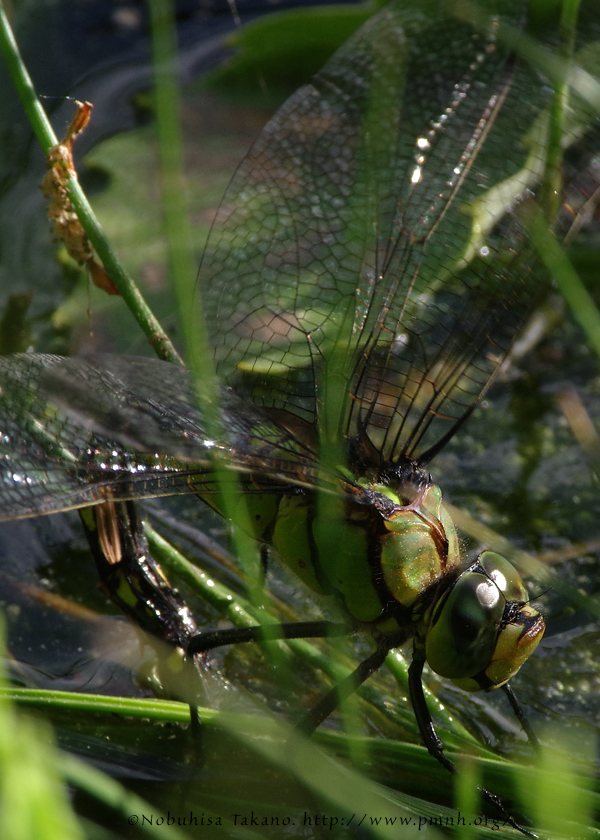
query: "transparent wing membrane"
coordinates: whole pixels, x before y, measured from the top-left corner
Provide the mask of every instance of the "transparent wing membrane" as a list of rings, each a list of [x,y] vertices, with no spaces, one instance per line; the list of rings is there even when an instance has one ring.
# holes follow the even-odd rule
[[[217,489],[211,469],[215,455],[225,453],[228,464],[240,473],[261,472],[281,486],[314,484],[314,459],[308,449],[251,406],[241,403],[232,393],[224,391],[222,405],[227,436],[218,442],[207,438],[188,370],[157,360],[123,356],[71,359],[37,353],[0,357],[1,398],[0,403],[0,519],[9,519],[80,507],[111,499],[127,499],[188,493],[210,493]]]
[[[426,457],[458,426],[487,385],[540,292],[541,276],[533,257],[522,215],[544,172],[548,113],[552,92],[526,62],[516,58],[499,36],[499,20],[493,14],[477,27],[441,11],[438,3],[390,4],[341,49],[309,85],[299,90],[270,122],[232,180],[220,210],[199,272],[219,373],[235,390],[258,404],[292,414],[316,424],[320,385],[330,369],[345,377],[348,400],[338,432],[351,437],[361,427],[386,461]],[[522,3],[505,3],[506,22],[521,25]]]
[[[548,185],[547,158],[554,93],[548,77],[523,55],[513,52],[507,36],[523,29],[525,4],[519,0],[481,5],[475,22],[453,14],[464,7],[427,0],[391,2],[341,48],[314,79],[292,96],[271,120],[235,174],[215,220],[200,269],[199,282],[218,372],[222,379],[223,439],[209,440],[188,372],[164,363],[136,358],[61,359],[33,354],[0,358],[0,496],[3,518],[43,513],[102,501],[184,492],[213,492],[213,457],[248,478],[243,488],[313,487],[329,480],[334,490],[357,495],[343,462],[345,443],[358,434],[375,465],[428,462],[466,419],[498,369],[521,326],[547,284],[528,234],[529,217]],[[569,239],[593,220],[598,198],[598,116],[579,91],[571,94],[563,128],[564,165],[556,230]],[[595,12],[584,5],[582,16],[588,40],[575,54],[583,72],[595,73],[600,65]],[[330,444],[340,445],[341,458],[316,466]]]

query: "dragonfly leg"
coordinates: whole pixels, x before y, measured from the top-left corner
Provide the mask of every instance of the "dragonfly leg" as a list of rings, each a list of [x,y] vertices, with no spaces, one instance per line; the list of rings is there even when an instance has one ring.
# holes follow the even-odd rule
[[[295,729],[300,733],[308,736],[321,725],[346,698],[356,691],[367,679],[381,667],[388,653],[388,647],[380,648],[360,663],[356,669],[326,694],[320,700],[302,719]]]
[[[209,631],[197,634],[188,642],[187,651],[188,655],[202,653],[217,647],[249,642],[258,642],[267,640],[305,638],[317,638],[348,635],[349,630],[347,625],[326,621],[315,621],[313,622],[296,622],[280,624],[257,625],[257,626]]]
[[[421,736],[429,753],[439,761],[442,766],[452,774],[456,774],[457,770],[456,765],[445,756],[443,744],[436,731],[426,702],[421,678],[425,660],[415,656],[409,669],[409,689],[411,701]],[[512,817],[499,797],[485,788],[478,786],[478,790],[483,800],[498,810],[508,824],[527,836],[537,838],[534,833],[524,828]]]
[[[541,745],[512,688],[507,683],[501,687],[509,701],[512,709],[527,737],[529,743],[534,750],[538,753],[541,749]]]
[[[422,673],[425,661],[414,656],[409,669],[409,691],[412,705],[420,734],[429,753],[439,761],[445,769],[452,773],[456,773],[456,766],[445,756],[443,744],[436,731],[426,701],[422,684]]]
[[[202,723],[200,718],[198,704],[192,701],[188,703],[190,716],[191,741],[194,749],[194,760],[196,767],[202,768],[205,762],[205,755]]]

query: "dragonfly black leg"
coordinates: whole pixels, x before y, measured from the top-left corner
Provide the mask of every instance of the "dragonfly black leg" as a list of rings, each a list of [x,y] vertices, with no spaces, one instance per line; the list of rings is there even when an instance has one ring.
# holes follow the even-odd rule
[[[336,708],[374,673],[381,667],[388,653],[388,648],[379,648],[368,657],[350,674],[335,686],[331,691],[324,695],[318,703],[305,715],[295,729],[305,735],[310,735],[331,715]]]
[[[249,642],[258,642],[268,640],[306,638],[319,638],[348,635],[349,630],[347,625],[326,621],[316,621],[312,622],[296,622],[280,624],[271,624],[240,628],[231,628],[200,633],[194,636],[188,644],[187,651],[189,655],[205,652],[217,647]]]
[[[443,744],[436,731],[425,698],[422,682],[422,672],[425,660],[414,657],[409,670],[409,689],[411,701],[421,736],[429,753],[438,760],[443,767],[454,775],[457,771],[456,765],[445,756]],[[524,828],[512,817],[499,797],[484,787],[478,786],[478,790],[483,800],[497,809],[509,825],[528,836],[538,838],[534,833]]]
[[[425,661],[415,656],[409,668],[409,681],[408,679],[410,697],[420,734],[429,753],[439,761],[445,769],[452,773],[456,773],[456,766],[445,756],[443,744],[436,731],[424,695],[422,683],[422,673]]]
[[[501,687],[508,699],[512,709],[527,737],[529,743],[536,753],[540,751],[541,747],[540,743],[513,690],[507,683]]]
[[[194,748],[194,753],[195,763],[197,767],[203,767],[205,759],[204,741],[203,736],[202,723],[200,719],[198,705],[194,702],[189,703],[191,738]]]

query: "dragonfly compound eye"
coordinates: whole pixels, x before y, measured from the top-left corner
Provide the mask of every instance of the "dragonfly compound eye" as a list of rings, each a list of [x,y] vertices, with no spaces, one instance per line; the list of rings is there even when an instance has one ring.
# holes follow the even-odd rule
[[[466,690],[494,689],[500,686],[512,677],[537,646],[543,634],[544,624],[542,616],[528,604],[526,590],[516,570],[503,558],[493,552],[484,552],[475,564],[462,573],[434,615],[426,639],[426,657],[431,668],[440,675],[451,679]]]

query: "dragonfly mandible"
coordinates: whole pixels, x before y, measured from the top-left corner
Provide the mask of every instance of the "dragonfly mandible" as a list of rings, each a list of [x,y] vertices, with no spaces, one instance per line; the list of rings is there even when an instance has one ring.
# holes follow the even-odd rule
[[[3,519],[38,515],[114,501],[192,492],[219,509],[214,457],[227,467],[245,493],[255,539],[270,546],[310,589],[335,599],[352,627],[373,637],[377,651],[358,668],[353,684],[370,676],[392,648],[414,639],[411,695],[428,750],[451,770],[426,709],[420,678],[425,663],[463,688],[475,691],[505,687],[539,642],[545,627],[516,570],[501,556],[485,550],[471,563],[463,561],[456,532],[427,465],[468,419],[507,356],[513,340],[548,285],[528,229],[547,176],[553,91],[539,71],[511,48],[506,28],[524,26],[526,3],[503,2],[501,15],[486,3],[474,23],[454,15],[451,4],[391,2],[340,49],[317,76],[278,111],[238,169],[220,207],[200,268],[199,286],[221,390],[222,432],[210,437],[188,371],[166,363],[133,357],[69,358],[28,354],[0,358],[0,497]],[[578,99],[569,114],[568,148],[597,131],[593,114]],[[190,650],[207,650],[209,640],[203,635]]]

